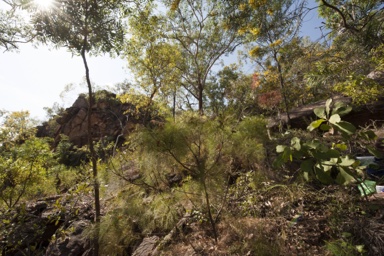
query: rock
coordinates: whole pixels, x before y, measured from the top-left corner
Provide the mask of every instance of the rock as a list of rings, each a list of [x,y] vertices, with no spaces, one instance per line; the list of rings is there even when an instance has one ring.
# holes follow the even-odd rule
[[[71,196],[55,196],[41,199],[23,206],[20,206],[14,210],[2,211],[0,215],[0,250],[3,255],[43,255],[48,247],[50,251],[45,255],[83,255],[89,247],[89,243],[82,237],[81,233],[85,227],[89,225],[93,216],[92,204],[93,200],[91,195],[83,195],[79,198]],[[54,235],[59,239],[53,240]],[[62,237],[63,233],[66,237]]]
[[[371,79],[372,79],[379,84],[384,86],[384,71],[375,70],[377,71],[373,71],[366,76]]]
[[[159,240],[159,237],[157,236],[154,236],[150,237],[145,237],[139,246],[134,252],[132,255],[133,256],[151,256],[153,251],[156,247],[157,244]]]
[[[102,140],[106,144],[110,142],[114,143],[119,139],[118,144],[122,145],[124,136],[132,131],[137,123],[146,123],[143,113],[138,116],[133,116],[126,114],[128,110],[135,108],[132,104],[120,102],[113,93],[103,90],[95,93],[95,102],[92,107],[92,114],[91,118],[92,128],[92,138],[96,141]],[[64,110],[60,115],[55,117],[56,125],[52,124],[51,120],[38,127],[37,135],[42,137],[48,135],[53,136],[55,141],[54,146],[57,146],[61,139],[61,135],[67,136],[69,141],[80,148],[88,143],[88,101],[86,95],[80,95],[73,104],[72,106]],[[148,116],[148,122],[152,119]],[[51,132],[54,128],[55,132]]]
[[[342,121],[347,121],[351,123],[356,127],[361,126],[365,126],[376,120],[384,120],[384,98],[379,98],[376,102],[372,102],[364,105],[358,106],[353,106],[353,110],[348,114],[342,117]],[[306,129],[309,124],[315,120],[319,118],[314,115],[313,109],[320,107],[324,107],[326,100],[325,100],[310,104],[293,109],[289,112],[290,118],[290,127],[298,129]],[[282,125],[286,125],[288,119],[286,114],[282,114],[280,119],[276,117],[273,117],[268,120],[267,129],[275,129]],[[337,96],[333,98],[334,102],[343,102],[347,104],[352,104],[351,98],[347,97]]]
[[[48,256],[59,256],[63,255],[70,256],[78,256],[82,255],[84,256],[88,254],[90,246],[89,240],[84,237],[83,232],[87,227],[91,224],[90,221],[84,220],[80,220],[74,222],[69,226],[67,230],[73,230],[70,234],[66,233],[65,237],[60,237],[50,242],[47,248],[45,255]]]

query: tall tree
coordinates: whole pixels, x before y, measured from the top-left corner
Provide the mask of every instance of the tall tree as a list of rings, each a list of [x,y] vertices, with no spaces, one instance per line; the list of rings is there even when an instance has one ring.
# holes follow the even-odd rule
[[[205,91],[207,90],[207,80],[211,72],[214,65],[221,57],[234,51],[237,46],[241,43],[240,37],[235,31],[228,29],[226,13],[228,5],[223,1],[211,0],[185,0],[183,1],[165,1],[165,5],[171,10],[168,14],[169,18],[168,29],[165,34],[167,38],[171,39],[179,45],[184,63],[178,67],[182,73],[182,85],[188,92],[198,103],[198,112],[203,115]]]
[[[371,102],[381,96],[383,92],[383,87],[373,78],[378,75],[378,77],[384,77],[384,72],[377,67],[377,59],[384,59],[383,53],[380,49],[384,43],[384,7],[382,1],[374,0],[362,1],[358,0],[354,1],[348,0],[343,1],[325,0],[316,1],[320,4],[319,13],[325,20],[325,25],[330,31],[330,36],[332,40],[332,46],[323,53],[323,58],[318,61],[315,66],[316,68],[308,74],[312,81],[325,82],[336,92],[351,97],[356,104]]]
[[[283,67],[281,58],[282,50],[286,45],[296,38],[300,29],[305,1],[286,0],[258,1],[247,1],[233,1],[238,5],[239,13],[234,20],[239,33],[246,35],[249,49],[249,54],[258,65],[263,69],[274,69],[277,76],[274,84],[278,84],[281,90],[279,90],[283,100],[284,108],[288,118],[288,125],[290,120],[289,111],[290,106],[289,101],[287,88],[286,73]]]
[[[92,132],[92,108],[94,104],[94,98],[87,59],[87,53],[91,53],[96,54],[102,52],[117,52],[124,39],[124,28],[121,21],[123,15],[122,11],[126,11],[128,7],[126,1],[121,0],[109,1],[83,0],[57,0],[51,9],[34,9],[32,20],[35,29],[38,35],[38,39],[44,42],[51,42],[57,47],[65,47],[74,54],[81,56],[84,65],[86,82],[88,89],[88,143],[93,173],[96,233],[94,240],[93,254],[98,256],[98,225],[100,221],[100,204],[97,156],[94,147]]]
[[[156,97],[168,104],[171,102],[173,115],[175,117],[176,103],[176,95],[181,77],[181,73],[178,67],[181,61],[181,55],[178,46],[166,41],[163,36],[164,25],[166,21],[164,16],[152,14],[154,6],[150,5],[145,9],[141,9],[129,19],[130,33],[130,38],[125,47],[125,53],[130,68],[136,76],[139,87],[146,93],[148,97],[146,102],[140,102],[146,108],[150,107]]]

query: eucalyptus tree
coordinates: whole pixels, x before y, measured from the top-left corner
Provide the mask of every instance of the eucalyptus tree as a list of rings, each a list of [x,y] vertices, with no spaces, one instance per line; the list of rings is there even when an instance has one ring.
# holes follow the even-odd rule
[[[262,71],[266,71],[268,68],[275,73],[273,84],[279,86],[279,91],[283,100],[284,109],[287,114],[288,120],[288,124],[290,119],[289,114],[289,102],[286,79],[286,73],[281,62],[281,55],[284,47],[297,37],[300,30],[302,18],[304,11],[305,1],[289,0],[253,1],[235,1],[227,0],[238,6],[238,12],[234,17],[235,27],[239,33],[246,36],[247,46],[249,50],[249,55],[258,65]]]
[[[346,0],[342,1],[330,0],[317,0],[320,6],[319,13],[321,17],[325,18],[325,24],[328,29],[331,29],[331,35],[333,38],[343,36],[352,39],[368,49],[376,47],[384,43],[384,5],[382,0]]]
[[[225,1],[211,0],[194,0],[172,1],[165,0],[163,4],[169,9],[167,29],[164,34],[166,38],[179,45],[183,62],[182,64],[178,66],[182,74],[182,79],[181,86],[198,102],[198,110],[201,115],[203,114],[204,104],[207,87],[207,80],[212,71],[213,67],[221,57],[233,52],[241,42],[241,37],[233,30],[229,29],[228,25],[227,12],[230,7]]]
[[[7,50],[17,49],[19,43],[25,43],[29,41],[33,38],[31,27],[25,20],[21,14],[21,8],[20,1],[14,0],[2,0],[0,3],[0,47],[4,48],[7,52]]]
[[[154,6],[150,3],[146,8],[141,9],[131,16],[129,20],[129,31],[130,37],[126,44],[124,52],[128,61],[130,70],[134,73],[140,89],[148,95],[147,100],[141,103],[147,110],[152,104],[154,99],[157,98],[163,101],[168,105],[171,101],[173,115],[175,118],[176,104],[176,96],[178,89],[178,85],[181,78],[181,73],[178,67],[181,61],[181,54],[178,46],[167,41],[163,36],[163,31],[166,21],[166,17],[158,14],[154,14]],[[127,100],[129,100],[130,95],[126,94],[124,98],[128,97]]]
[[[51,43],[58,47],[64,47],[69,50],[72,54],[80,55],[83,61],[85,72],[86,83],[88,87],[88,143],[93,173],[95,208],[95,222],[100,223],[100,208],[99,187],[97,161],[97,155],[94,148],[92,132],[92,109],[94,102],[94,98],[90,76],[90,72],[87,60],[87,53],[95,54],[108,52],[109,53],[118,53],[124,38],[124,28],[122,19],[131,7],[127,1],[119,0],[104,1],[88,0],[55,0],[50,9],[41,9],[33,8],[32,22],[37,34],[37,38],[44,43]],[[94,254],[98,255],[98,244],[95,240]],[[96,233],[96,240],[98,238]]]
[[[324,52],[324,58],[318,61],[315,66],[318,67],[309,74],[321,82],[325,82],[332,87],[335,92],[351,97],[355,104],[367,103],[375,100],[383,94],[383,88],[379,81],[384,77],[384,69],[377,65],[377,61],[384,58],[384,52],[382,51],[384,43],[384,6],[383,1],[376,0],[358,1],[347,0],[343,1],[325,0],[318,0],[320,16],[324,18],[325,25],[330,31],[329,35],[332,40],[332,46]],[[378,80],[374,79],[376,77],[380,78]]]

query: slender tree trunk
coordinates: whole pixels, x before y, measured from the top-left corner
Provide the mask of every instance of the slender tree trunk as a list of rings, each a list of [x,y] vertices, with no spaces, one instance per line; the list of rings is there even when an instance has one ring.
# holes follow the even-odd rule
[[[173,95],[173,107],[172,111],[173,119],[175,122],[176,108],[176,90],[174,90]]]
[[[276,61],[279,75],[279,80],[282,93],[284,102],[285,110],[287,117],[287,125],[289,128],[291,122],[290,117],[288,105],[288,101],[287,98],[285,85],[284,78],[282,73],[282,69],[279,60],[278,62],[277,53],[278,52],[274,51],[274,60]]]
[[[100,196],[98,175],[97,162],[97,156],[94,147],[92,132],[92,107],[94,103],[94,99],[92,91],[92,87],[90,79],[89,70],[86,57],[86,52],[87,36],[84,37],[84,44],[81,53],[85,69],[86,75],[86,81],[88,88],[88,95],[89,99],[88,106],[88,116],[87,120],[88,140],[88,144],[90,152],[92,166],[93,178],[94,193],[95,215],[94,219],[95,223],[95,232],[93,240],[93,256],[99,256],[99,245],[98,238],[99,240],[99,235],[100,211],[101,213],[100,206]]]
[[[213,217],[211,208],[210,203],[209,196],[206,184],[205,177],[202,177],[202,181],[205,197],[207,208],[208,216],[211,226],[214,237],[216,244],[218,241],[218,235],[216,227],[216,223]]]
[[[202,116],[204,114],[203,107],[203,85],[199,84],[198,91],[198,110],[200,115]]]

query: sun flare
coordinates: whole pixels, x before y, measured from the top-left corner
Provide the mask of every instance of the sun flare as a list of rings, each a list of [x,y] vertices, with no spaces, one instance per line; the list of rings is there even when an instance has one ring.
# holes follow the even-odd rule
[[[39,8],[44,9],[49,9],[53,4],[53,0],[34,0],[34,1]]]

